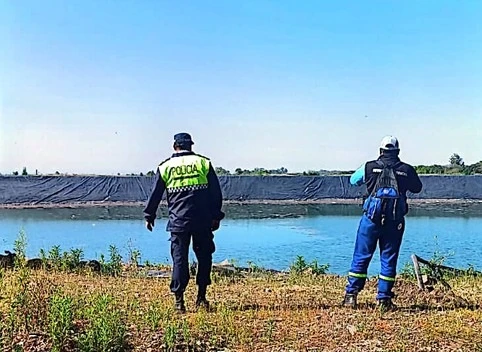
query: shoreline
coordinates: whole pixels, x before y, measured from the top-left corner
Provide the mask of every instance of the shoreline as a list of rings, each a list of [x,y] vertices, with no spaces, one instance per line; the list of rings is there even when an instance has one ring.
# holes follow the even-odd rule
[[[128,202],[96,201],[93,202],[50,203],[30,204],[21,203],[0,204],[0,209],[65,209],[88,208],[126,207],[141,207],[145,206],[145,202]],[[324,198],[326,199],[308,200],[247,200],[243,201],[239,200],[224,200],[224,205],[314,205],[358,205],[362,204],[362,198]],[[482,204],[482,199],[409,199],[409,205],[417,207],[422,207],[428,205],[473,205]],[[166,205],[165,200],[160,205]]]

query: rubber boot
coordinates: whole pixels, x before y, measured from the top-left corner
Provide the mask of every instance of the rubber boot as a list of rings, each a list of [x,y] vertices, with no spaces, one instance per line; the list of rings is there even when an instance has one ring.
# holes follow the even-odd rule
[[[357,307],[357,294],[354,294],[346,293],[344,299],[342,303],[343,306],[349,307],[353,309],[356,309]]]
[[[396,305],[393,303],[391,298],[384,298],[378,300],[378,303],[380,311],[385,312],[392,311],[396,310]]]

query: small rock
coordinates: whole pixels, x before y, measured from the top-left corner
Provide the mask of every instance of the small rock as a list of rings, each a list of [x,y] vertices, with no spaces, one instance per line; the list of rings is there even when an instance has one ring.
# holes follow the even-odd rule
[[[348,325],[347,328],[351,335],[354,335],[355,334],[357,330],[355,326],[351,325]]]

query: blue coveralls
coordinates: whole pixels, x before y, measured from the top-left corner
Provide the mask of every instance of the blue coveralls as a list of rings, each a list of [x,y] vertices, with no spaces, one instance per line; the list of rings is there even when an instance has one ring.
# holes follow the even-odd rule
[[[383,223],[375,223],[364,213],[359,224],[351,267],[348,276],[348,284],[346,288],[346,293],[353,294],[359,293],[364,287],[366,280],[368,267],[378,244],[380,249],[381,272],[379,276],[377,300],[384,299],[393,297],[392,289],[395,282],[397,264],[401,243],[405,228],[405,220],[403,216],[396,220],[388,220]],[[401,172],[407,179],[402,187],[403,191],[402,194],[405,198],[405,191],[404,187],[415,193],[421,192],[421,183],[413,168],[407,164],[402,164],[405,171]],[[365,177],[366,165],[362,165],[351,177],[349,182],[353,185],[361,185],[366,182]]]

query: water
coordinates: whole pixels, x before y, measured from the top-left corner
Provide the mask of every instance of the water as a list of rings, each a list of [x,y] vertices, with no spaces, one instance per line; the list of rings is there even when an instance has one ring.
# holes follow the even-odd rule
[[[231,260],[244,266],[251,262],[263,267],[284,270],[300,255],[309,261],[316,259],[320,264],[329,263],[331,273],[345,274],[349,268],[351,259],[360,210],[357,206],[326,205],[322,206],[304,205],[266,206],[227,206],[228,218],[223,222],[220,230],[215,233],[216,251],[214,255],[214,261]],[[48,249],[58,244],[63,249],[82,248],[87,259],[98,258],[102,253],[108,255],[109,245],[115,245],[126,258],[131,248],[140,250],[143,261],[170,263],[168,235],[165,231],[166,218],[158,219],[153,234],[145,230],[140,208],[121,208],[0,210],[0,250],[12,248],[20,229],[26,230],[28,242],[27,253],[28,257],[37,257],[41,248]],[[399,263],[399,269],[409,262],[411,253],[415,253],[424,258],[430,258],[435,251],[453,255],[448,258],[447,264],[459,267],[473,265],[478,269],[482,268],[482,216],[479,208],[458,206],[414,209],[408,218]],[[376,253],[368,272],[374,275],[378,273],[379,257]]]

